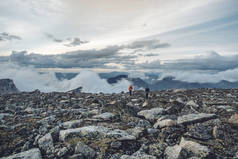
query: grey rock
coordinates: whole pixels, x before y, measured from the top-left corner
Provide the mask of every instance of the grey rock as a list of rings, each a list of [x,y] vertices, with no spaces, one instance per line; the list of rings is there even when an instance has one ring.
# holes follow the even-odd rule
[[[69,149],[68,151],[67,147],[64,147],[62,148],[58,151],[57,156],[61,158],[62,157],[64,156],[68,153]]]
[[[66,141],[71,138],[74,137],[80,137],[97,138],[101,138],[105,136],[107,132],[111,131],[107,128],[102,126],[87,126],[85,127],[73,129],[61,130],[60,132],[59,139],[62,141]]]
[[[156,123],[155,123],[153,127],[156,128],[162,128],[176,125],[177,123],[177,122],[171,119],[163,119],[165,120],[158,119]]]
[[[38,144],[40,149],[46,154],[48,155],[53,153],[54,151],[54,146],[52,137],[50,133],[47,134],[38,140]]]
[[[151,125],[149,121],[145,120],[141,120],[143,119],[139,120],[139,121],[136,126],[138,127],[147,128],[151,128]]]
[[[81,120],[74,120],[65,122],[60,125],[65,129],[78,128],[82,122],[84,120],[79,119]]]
[[[209,114],[201,113],[199,114],[191,114],[185,115],[178,117],[177,122],[179,124],[192,124],[196,123],[203,122],[213,119],[217,117],[215,114]]]
[[[119,149],[122,145],[122,143],[118,141],[115,141],[111,142],[111,147],[114,148]]]
[[[37,148],[33,148],[35,149],[30,149],[30,150],[19,153],[8,157],[4,157],[0,159],[42,159],[41,153],[39,149]]]
[[[105,113],[98,115],[93,116],[94,119],[100,119],[104,121],[109,121],[115,119],[116,116],[112,113],[108,112],[105,112]]]
[[[159,118],[160,116],[165,114],[166,113],[165,109],[161,108],[153,108],[149,110],[143,110],[137,113],[138,116],[142,116],[146,118],[144,119],[150,120],[154,120]]]
[[[78,153],[82,154],[85,158],[89,159],[93,159],[96,155],[96,153],[93,149],[86,145],[80,142],[78,142],[75,148],[75,153],[77,154]]]

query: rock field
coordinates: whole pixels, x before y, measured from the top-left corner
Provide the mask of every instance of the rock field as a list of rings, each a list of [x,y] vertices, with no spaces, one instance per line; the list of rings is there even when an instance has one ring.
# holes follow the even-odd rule
[[[105,94],[101,93],[97,94],[68,92],[64,93],[55,92],[49,93],[42,93],[38,91],[7,94],[0,95],[0,159],[39,159],[43,158],[56,159],[62,158],[69,159],[183,159],[187,158],[192,159],[238,159],[238,89],[198,89],[190,90],[178,89],[176,90],[171,90],[151,92],[148,101],[145,100],[145,95],[143,91],[135,91],[131,97],[128,93],[112,94]]]

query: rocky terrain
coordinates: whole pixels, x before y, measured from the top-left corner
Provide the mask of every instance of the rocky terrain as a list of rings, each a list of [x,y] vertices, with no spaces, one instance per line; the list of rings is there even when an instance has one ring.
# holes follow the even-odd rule
[[[13,93],[19,92],[18,91],[18,90],[15,85],[13,81],[14,80],[8,79],[0,79],[0,94]]]
[[[95,159],[179,159],[187,158],[194,159],[227,159],[238,159],[238,89],[201,89],[187,90],[177,89],[179,90],[156,91],[151,93],[147,102],[145,99],[145,95],[143,91],[135,91],[131,97],[128,93],[112,94],[96,94],[69,92],[65,93],[42,93],[38,91],[7,94],[0,95],[0,158],[16,159],[29,158],[39,159],[44,158]]]

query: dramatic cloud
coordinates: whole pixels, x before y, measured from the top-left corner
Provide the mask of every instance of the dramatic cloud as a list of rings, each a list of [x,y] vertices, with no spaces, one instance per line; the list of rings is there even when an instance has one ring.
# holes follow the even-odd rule
[[[10,63],[6,63],[4,64],[0,64],[1,69],[0,70],[0,79],[4,78],[8,78],[13,79],[13,80],[16,85],[16,87],[22,91],[34,91],[35,89],[39,89],[40,91],[47,92],[58,91],[63,92],[78,88],[79,87],[83,87],[83,92],[97,93],[101,92],[108,93],[118,93],[122,91],[127,91],[127,89],[130,83],[128,81],[124,80],[123,80],[118,83],[114,85],[112,85],[108,84],[106,80],[100,78],[97,73],[90,71],[83,71],[79,73],[76,77],[70,80],[67,80],[59,81],[56,77],[54,73],[42,73],[38,72],[38,70],[33,67],[24,67]]]
[[[11,55],[3,58],[0,60],[3,62],[10,61],[22,66],[27,66],[31,65],[36,67],[39,68],[71,68],[75,67],[80,68],[107,68],[109,67],[105,64],[112,63],[122,64],[130,62],[134,57],[132,56],[120,56],[118,51],[122,50],[120,46],[109,46],[109,47],[102,49],[98,50],[92,49],[94,50],[81,50],[70,52],[64,54],[50,55],[44,55],[33,53],[29,54],[25,51],[18,52],[14,51],[13,51]]]
[[[10,33],[2,32],[4,33],[0,33],[0,42],[3,41],[8,41],[17,40],[21,40],[21,37],[14,35],[8,34]]]
[[[151,69],[155,69],[174,70],[205,70],[220,71],[224,71],[230,69],[238,68],[238,62],[237,64],[238,59],[238,55],[228,56],[222,56],[217,53],[213,51],[213,52],[208,53],[205,55],[196,56],[190,59],[184,59],[167,61],[166,63],[161,64],[161,61],[157,60],[157,61],[143,63],[141,64],[140,65],[141,68]]]

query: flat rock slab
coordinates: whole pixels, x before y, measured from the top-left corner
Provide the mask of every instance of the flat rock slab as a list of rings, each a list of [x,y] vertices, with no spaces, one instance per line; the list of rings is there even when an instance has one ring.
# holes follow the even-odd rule
[[[178,117],[177,122],[179,124],[191,124],[203,122],[213,119],[215,119],[217,116],[214,114],[209,114],[201,113],[199,114],[191,114],[185,115]]]
[[[60,131],[59,137],[61,141],[66,141],[74,137],[84,137],[92,139],[95,138],[103,138],[107,137],[116,139],[121,141],[124,140],[135,140],[136,138],[135,136],[129,135],[126,131],[117,129],[115,130],[110,129],[102,126],[87,126],[85,127],[73,129],[69,129]]]
[[[159,115],[164,115],[166,111],[164,110],[166,109],[160,108],[152,108],[154,109],[147,110],[143,110],[137,113],[138,116],[144,116],[146,119],[151,120],[157,119],[161,116]]]
[[[73,121],[69,121],[62,123],[62,127],[65,129],[75,128],[79,127],[83,120],[71,120]]]
[[[11,156],[0,158],[3,159],[42,159],[41,153],[39,149],[37,148],[33,148],[35,149],[31,149],[27,151],[25,151]]]
[[[105,113],[98,115],[93,116],[94,119],[100,119],[106,121],[112,120],[115,119],[115,115],[114,114],[109,112],[105,112]]]

